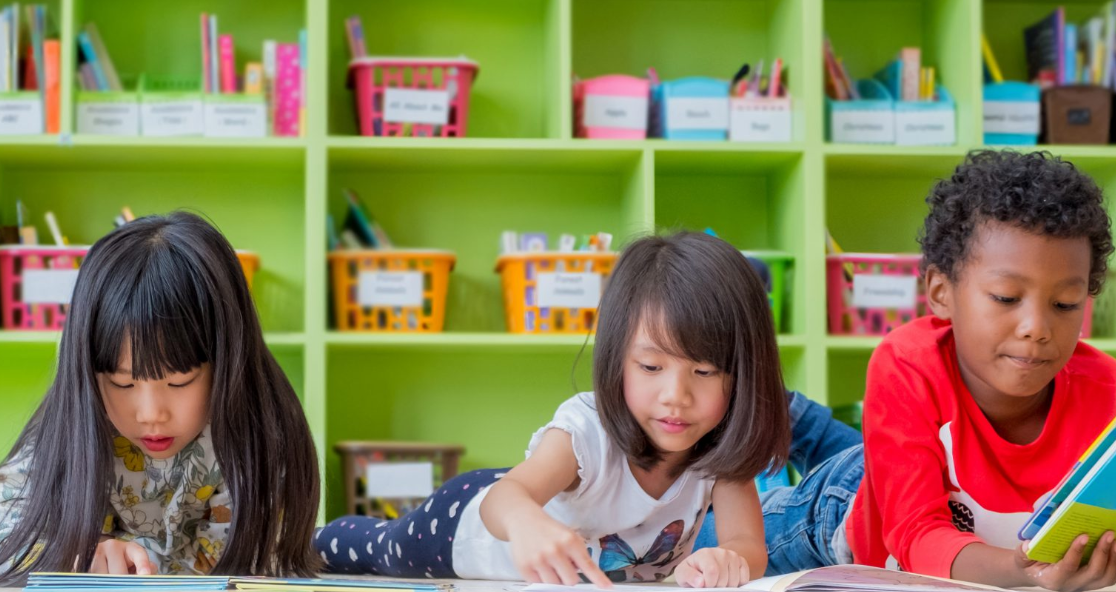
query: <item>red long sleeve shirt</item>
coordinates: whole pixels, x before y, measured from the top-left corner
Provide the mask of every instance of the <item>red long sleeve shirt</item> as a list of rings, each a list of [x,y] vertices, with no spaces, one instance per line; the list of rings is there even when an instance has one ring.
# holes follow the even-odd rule
[[[1020,446],[1000,438],[961,380],[951,325],[935,317],[924,317],[891,332],[874,352],[868,367],[864,408],[865,472],[845,531],[856,562],[949,578],[953,561],[964,546],[977,542],[1010,549],[1020,544],[1016,534],[1042,497],[1053,489],[1116,413],[1116,360],[1081,342],[1066,365],[1056,376],[1052,403],[1042,432],[1034,442]]]

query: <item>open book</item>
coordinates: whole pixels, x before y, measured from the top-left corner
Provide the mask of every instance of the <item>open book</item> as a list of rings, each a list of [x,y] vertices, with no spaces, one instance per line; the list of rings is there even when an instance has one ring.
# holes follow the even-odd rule
[[[757,579],[739,588],[720,588],[688,589],[675,586],[617,585],[613,588],[618,592],[678,592],[682,590],[708,591],[785,592],[981,592],[994,591],[1007,592],[1000,588],[860,565],[839,565],[798,572],[781,576],[775,576]],[[525,592],[591,592],[599,589],[591,585],[565,586],[545,584],[532,584],[526,588]]]
[[[37,573],[31,573],[24,591],[29,592],[121,592],[147,590],[155,590],[159,592],[213,592],[229,590],[287,592],[449,592],[453,586],[426,582],[418,583],[399,580],[380,580],[365,578],[342,579],[338,578],[304,579],[288,579],[256,577],[202,576],[181,576],[159,575],[151,576],[62,573]]]
[[[1088,560],[1093,548],[1103,533],[1109,530],[1116,530],[1116,461],[1112,460],[1116,452],[1116,420],[1115,418],[1086,451],[1066,476],[1023,526],[1019,534],[1020,540],[1031,540],[1027,554],[1033,560],[1050,563],[1061,560],[1075,538],[1088,533],[1089,541],[1083,561]]]

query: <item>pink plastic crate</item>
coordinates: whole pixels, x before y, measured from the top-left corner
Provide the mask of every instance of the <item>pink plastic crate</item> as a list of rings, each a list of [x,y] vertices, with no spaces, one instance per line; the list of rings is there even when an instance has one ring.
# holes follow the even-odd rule
[[[829,325],[829,333],[837,335],[883,335],[913,319],[930,313],[919,271],[921,255],[851,254],[827,255],[827,290]],[[874,275],[895,278],[914,277],[916,286],[915,307],[889,308],[859,308],[853,305],[854,278],[859,275]],[[1084,317],[1080,338],[1091,337],[1093,298],[1089,298],[1085,305]]]
[[[853,254],[827,256],[827,284],[829,333],[839,335],[884,335],[902,324],[928,313],[925,295],[918,275],[921,255]],[[907,278],[915,278],[914,306],[906,306],[894,308],[865,308],[854,306],[854,286],[856,276],[877,276],[886,281],[897,279],[901,283]]]
[[[363,57],[352,60],[349,67],[349,84],[354,90],[360,133],[365,136],[465,137],[467,127],[471,86],[478,72],[478,64],[465,58],[404,58]],[[387,99],[413,106],[413,110],[393,108],[386,103]],[[402,121],[400,115],[418,120]]]
[[[88,251],[88,247],[31,247],[12,246],[0,248],[0,324],[6,330],[61,330],[69,309],[69,300],[77,270]]]
[[[599,139],[643,139],[647,137],[647,126],[650,95],[650,82],[646,79],[623,75],[608,75],[581,81],[575,84],[573,92],[575,131],[576,137]]]

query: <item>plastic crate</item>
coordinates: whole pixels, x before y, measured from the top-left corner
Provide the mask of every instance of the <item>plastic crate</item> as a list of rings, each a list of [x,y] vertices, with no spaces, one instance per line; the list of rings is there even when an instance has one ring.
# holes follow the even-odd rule
[[[360,134],[365,136],[452,137],[466,137],[471,88],[479,69],[477,63],[465,58],[364,57],[351,60],[349,67],[349,83],[354,92]]]
[[[788,253],[776,251],[740,251],[747,257],[759,260],[767,267],[767,277],[763,278],[767,283],[768,297],[772,310],[776,334],[782,331],[784,312],[786,308],[785,304],[789,296],[789,277],[790,267],[793,263],[794,257]]]
[[[827,289],[829,332],[836,335],[884,335],[902,324],[928,313],[926,299],[919,274],[920,254],[869,254],[849,253],[827,256]]]
[[[502,277],[507,328],[511,333],[584,333],[595,329],[598,301],[617,258],[617,253],[581,252],[541,252],[510,254],[499,257],[496,270]]]
[[[88,253],[89,247],[6,246],[0,248],[0,319],[5,330],[44,331],[57,331],[63,328],[80,265]]]
[[[388,332],[438,332],[443,331],[449,276],[457,259],[452,252],[432,250],[354,250],[333,252],[328,255],[332,281],[336,328],[340,331]]]
[[[573,93],[575,136],[579,138],[602,139],[643,139],[647,137],[650,103],[650,82],[646,79],[623,75],[608,75],[580,81],[574,85]]]

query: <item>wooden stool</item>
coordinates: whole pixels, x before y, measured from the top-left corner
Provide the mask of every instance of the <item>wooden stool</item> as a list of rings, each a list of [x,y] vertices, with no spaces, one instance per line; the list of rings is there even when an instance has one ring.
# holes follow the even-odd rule
[[[442,483],[457,475],[460,457],[465,453],[464,447],[459,445],[412,442],[384,441],[343,441],[335,444],[334,449],[341,457],[347,508],[347,514],[379,515],[372,508],[371,500],[366,495],[361,480],[368,464],[380,462],[432,462],[435,470],[434,481],[435,487],[440,487]]]

